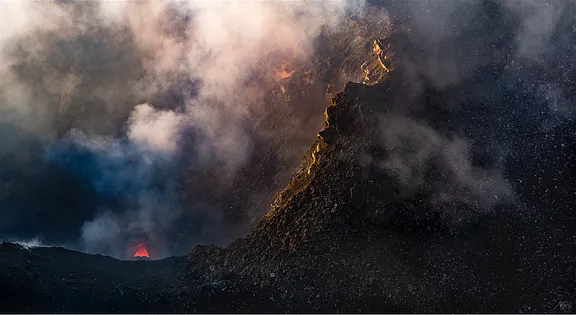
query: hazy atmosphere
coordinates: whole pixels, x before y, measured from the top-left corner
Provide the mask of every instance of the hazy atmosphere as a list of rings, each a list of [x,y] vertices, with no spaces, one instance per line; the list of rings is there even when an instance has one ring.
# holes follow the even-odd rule
[[[390,38],[394,45],[393,68],[407,80],[400,95],[380,105],[391,113],[381,118],[379,140],[390,153],[384,160],[368,155],[364,157],[395,177],[408,196],[429,189],[434,205],[447,208],[446,220],[457,226],[509,202],[529,215],[535,193],[525,194],[526,185],[555,186],[567,176],[564,172],[543,182],[537,178],[540,167],[527,173],[519,167],[547,155],[574,149],[575,87],[573,82],[575,49],[574,3],[534,1],[367,1],[43,1],[39,2],[1,1],[0,18],[4,23],[0,41],[0,239],[58,246],[129,259],[139,243],[145,243],[154,258],[187,253],[197,244],[226,245],[249,232],[257,220],[268,211],[274,195],[284,188],[324,123],[324,110],[331,96],[342,89],[346,81],[357,81],[362,74],[342,71],[341,61],[354,52],[332,48],[326,51],[322,42],[350,30],[350,20],[369,22],[371,26],[343,39],[342,44],[370,47],[373,39]],[[419,98],[429,88],[441,89],[444,101],[436,117],[424,117]],[[444,175],[437,180],[424,180],[423,171],[432,164]]]

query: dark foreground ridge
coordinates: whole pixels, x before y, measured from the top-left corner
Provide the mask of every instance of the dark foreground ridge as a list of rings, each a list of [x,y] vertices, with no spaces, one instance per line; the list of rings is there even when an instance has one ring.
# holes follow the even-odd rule
[[[399,178],[386,166],[403,143],[387,144],[385,135],[403,126],[392,126],[387,117],[406,116],[406,126],[415,121],[427,126],[448,140],[457,128],[449,124],[452,112],[439,110],[438,102],[444,102],[454,91],[443,92],[425,88],[420,96],[409,95],[404,77],[391,75],[383,83],[372,86],[350,83],[333,99],[326,111],[325,128],[306,154],[301,166],[288,186],[276,196],[271,209],[259,222],[251,235],[225,248],[198,246],[187,256],[151,261],[120,261],[109,257],[85,254],[61,248],[28,248],[9,243],[0,244],[0,312],[364,312],[570,312],[575,301],[574,240],[569,227],[574,225],[573,212],[560,209],[548,210],[544,204],[537,207],[538,211],[520,210],[518,199],[497,184],[498,178],[490,177],[480,162],[472,162],[471,168],[485,175],[475,180],[488,180],[490,196],[473,194],[473,187],[455,194],[468,194],[466,199],[454,194],[438,202],[435,187],[450,187],[454,175],[443,165],[442,154],[432,155],[421,172],[424,184],[415,191],[407,191]],[[401,104],[422,103],[407,114]]]

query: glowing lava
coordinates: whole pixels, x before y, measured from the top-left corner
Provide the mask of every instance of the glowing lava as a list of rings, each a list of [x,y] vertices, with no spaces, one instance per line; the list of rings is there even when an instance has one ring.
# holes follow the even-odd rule
[[[285,69],[288,67],[288,62],[283,62],[281,66],[281,68],[279,72],[278,70],[276,74],[278,78],[283,79],[289,78],[294,72],[294,71],[289,72]]]
[[[134,253],[134,257],[138,257],[143,258],[141,257],[149,258],[149,254],[145,244],[139,244],[135,246],[136,252]]]

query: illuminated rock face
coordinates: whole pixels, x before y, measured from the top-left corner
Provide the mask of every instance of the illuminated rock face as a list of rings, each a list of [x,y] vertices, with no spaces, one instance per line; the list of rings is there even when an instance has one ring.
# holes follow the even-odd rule
[[[369,59],[362,64],[361,68],[365,76],[363,83],[367,85],[375,85],[383,82],[392,69],[392,58],[391,54],[392,50],[389,44],[385,44],[385,39],[373,39],[373,49]]]

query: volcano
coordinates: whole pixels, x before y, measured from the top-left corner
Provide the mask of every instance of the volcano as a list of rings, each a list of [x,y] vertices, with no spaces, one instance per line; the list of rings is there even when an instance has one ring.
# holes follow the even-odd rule
[[[507,47],[508,33],[498,31],[478,54],[464,57],[478,66],[462,63],[449,69],[434,69],[437,60],[461,57],[441,55],[446,46],[428,47],[429,41],[411,35],[408,27],[355,47],[337,37],[325,38],[326,55],[340,48],[350,53],[350,58],[333,58],[315,75],[327,75],[336,70],[350,81],[325,104],[324,124],[308,147],[288,184],[274,196],[270,207],[248,235],[226,246],[198,245],[187,255],[155,260],[123,260],[56,247],[28,247],[8,242],[0,243],[0,312],[72,313],[171,313],[264,313],[359,313],[521,313],[571,313],[576,302],[575,238],[576,214],[574,210],[576,129],[573,121],[531,112],[536,103],[531,93],[537,90],[530,80],[545,75],[558,86],[573,84],[570,75],[549,75],[550,65],[527,60],[521,67],[511,54],[500,54]],[[497,20],[494,5],[483,1],[481,18],[475,28],[518,27],[513,22]],[[304,73],[283,64],[276,76],[297,87]],[[135,257],[150,257],[144,243],[133,248]],[[452,36],[470,36],[465,30]],[[436,77],[433,69],[447,75]],[[563,95],[569,101],[575,93]]]
[[[393,151],[374,136],[374,130],[390,127],[382,117],[396,114],[393,107],[378,106],[397,98],[403,87],[403,78],[391,74],[385,82],[374,86],[352,83],[331,100],[331,106],[327,107],[325,127],[304,157],[301,167],[287,187],[277,195],[271,209],[258,223],[251,235],[236,241],[228,247],[198,246],[188,255],[147,262],[124,261],[57,248],[28,248],[8,243],[0,245],[0,283],[3,311],[60,312],[301,312],[423,312],[472,311],[476,312],[569,311],[575,296],[574,278],[565,276],[574,270],[573,255],[566,255],[564,250],[575,245],[560,234],[553,241],[562,245],[537,252],[526,240],[545,233],[547,226],[519,221],[513,201],[506,201],[506,191],[496,198],[503,201],[489,214],[461,199],[438,207],[432,186],[423,187],[417,192],[406,192],[396,178],[381,168],[378,159],[393,155]],[[449,181],[432,164],[425,174],[432,181]],[[444,96],[436,93],[437,99],[424,98],[430,107]],[[532,260],[547,268],[533,267]],[[372,161],[364,155],[372,151]],[[31,302],[25,304],[19,303],[24,298]]]

